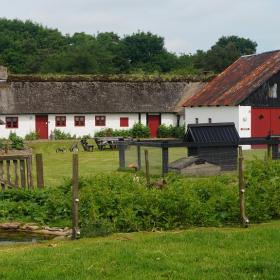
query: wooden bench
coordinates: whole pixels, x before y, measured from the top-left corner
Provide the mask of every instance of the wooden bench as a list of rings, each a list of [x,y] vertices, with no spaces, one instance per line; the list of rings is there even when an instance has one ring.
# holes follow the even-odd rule
[[[95,137],[94,139],[97,146],[99,150],[103,150],[105,148],[113,149],[117,149],[118,147],[118,142],[120,141],[124,141],[131,140],[130,138],[118,137]]]

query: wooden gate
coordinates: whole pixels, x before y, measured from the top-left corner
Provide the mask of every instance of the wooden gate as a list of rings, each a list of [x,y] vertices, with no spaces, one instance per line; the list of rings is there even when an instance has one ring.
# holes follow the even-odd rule
[[[25,189],[26,188],[33,189],[34,187],[33,183],[32,170],[32,154],[23,154],[19,155],[9,154],[0,155],[0,183],[3,192],[7,188],[21,188]]]

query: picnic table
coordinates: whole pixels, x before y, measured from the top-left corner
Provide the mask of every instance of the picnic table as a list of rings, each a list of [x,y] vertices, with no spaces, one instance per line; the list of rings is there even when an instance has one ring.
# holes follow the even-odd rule
[[[117,149],[118,147],[118,142],[120,141],[131,140],[130,138],[118,137],[95,137],[94,139],[97,146],[99,150],[102,150],[107,147],[110,149]]]

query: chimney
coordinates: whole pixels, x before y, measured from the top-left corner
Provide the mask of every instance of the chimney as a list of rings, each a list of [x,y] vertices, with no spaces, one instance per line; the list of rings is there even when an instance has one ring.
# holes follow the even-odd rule
[[[0,65],[0,82],[7,81],[8,76],[8,72],[6,67]]]

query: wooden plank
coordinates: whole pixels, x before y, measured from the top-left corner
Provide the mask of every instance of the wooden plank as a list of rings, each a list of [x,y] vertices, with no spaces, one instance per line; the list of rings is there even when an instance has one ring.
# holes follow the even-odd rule
[[[72,208],[72,239],[77,239],[78,235],[79,235],[78,220],[78,201],[79,203],[78,196],[78,176],[79,172],[78,161],[78,154],[73,154],[72,163]]]
[[[118,145],[120,146],[118,146],[119,148],[119,167],[120,169],[124,169],[125,167],[125,143],[122,141],[120,141]]]
[[[7,160],[6,163],[7,180],[8,188],[10,185],[11,181],[10,166],[10,160]]]
[[[36,154],[35,158],[36,160],[36,165],[37,181],[37,187],[39,188],[43,188],[44,186],[44,177],[43,162],[43,158],[42,154]]]
[[[15,159],[22,160],[26,159],[31,155],[12,155],[6,154],[8,155],[0,155],[0,160],[17,160]]]
[[[25,166],[25,162],[24,160],[20,160],[20,172],[21,182],[21,186],[22,188],[26,188],[26,181]]]
[[[242,147],[239,147],[239,197],[240,215],[240,226],[243,227],[247,227],[249,222],[248,218],[246,217],[245,210],[245,186],[244,181],[243,164],[243,160],[244,160],[243,156]]]
[[[167,147],[163,147],[162,150],[162,174],[163,176],[168,173],[169,165],[168,167],[169,163],[169,154],[168,149]]]
[[[141,147],[139,146],[137,146],[137,161],[138,171],[141,170]]]
[[[151,185],[150,178],[150,174],[149,159],[148,150],[145,150],[144,152],[145,156],[145,160],[146,176],[146,181],[147,187],[150,187]]]
[[[18,168],[18,162],[17,160],[13,160],[14,170],[14,184],[17,189],[19,187],[19,183]]]
[[[28,188],[33,188],[32,170],[32,156],[30,156],[27,160],[26,158],[27,174],[27,180]]]
[[[1,159],[0,161],[0,179],[3,180],[4,176],[4,163]],[[2,181],[1,184],[1,188],[3,192],[5,189],[5,185]]]

